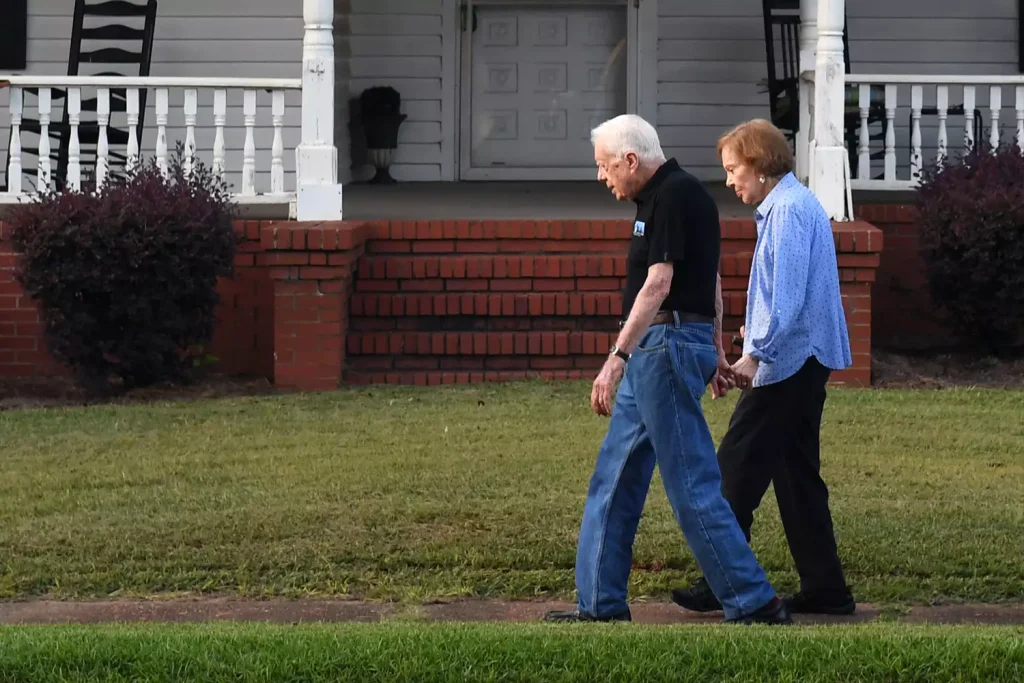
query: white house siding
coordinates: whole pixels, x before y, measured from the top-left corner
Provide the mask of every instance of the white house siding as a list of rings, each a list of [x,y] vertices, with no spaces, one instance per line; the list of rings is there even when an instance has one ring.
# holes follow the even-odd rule
[[[151,76],[200,77],[300,77],[301,71],[303,29],[301,2],[274,0],[161,0],[157,12]],[[71,0],[28,0],[28,74],[66,75],[74,4]],[[225,131],[227,180],[240,192],[244,128],[241,91],[229,91],[227,125]],[[269,190],[273,130],[271,120],[271,94],[259,91],[256,134],[257,189]],[[295,160],[292,151],[299,141],[301,120],[300,96],[297,91],[287,94],[284,132],[286,184],[292,186]],[[213,135],[213,91],[199,92],[199,125],[196,135],[199,154],[208,165],[212,162]],[[185,138],[182,88],[169,91],[171,114],[167,136],[169,148]],[[142,142],[143,154],[148,158],[155,154],[156,123],[154,110],[155,94],[149,93]],[[8,93],[0,89],[0,159],[6,165],[9,133]],[[84,63],[79,72],[86,76],[101,70]],[[123,114],[114,114],[113,124],[123,127]],[[82,98],[94,97],[94,91],[86,91]],[[54,112],[54,118],[61,116],[63,109]],[[37,113],[31,110],[25,113],[35,118]]]
[[[456,106],[454,101],[445,101],[442,89],[444,48],[442,37],[445,21],[443,0],[350,0],[350,87],[351,97],[357,98],[363,90],[376,86],[392,86],[401,94],[403,111],[408,117],[399,130],[399,142],[390,171],[396,179],[410,181],[436,181],[449,178],[442,171],[453,163],[443,157],[445,153],[454,154],[454,144],[443,152],[442,112],[452,115],[446,108]],[[373,170],[364,165],[352,171],[356,180],[372,176]],[[339,116],[346,116],[347,110],[339,101]]]
[[[364,166],[349,172],[348,99],[374,85],[392,85],[402,94],[405,120],[391,173],[401,180],[453,180],[455,148],[454,47],[441,39],[457,32],[452,0],[336,0],[336,134],[341,180],[367,178],[373,171]],[[716,181],[723,177],[714,152],[719,133],[743,120],[768,114],[767,98],[757,83],[766,77],[760,0],[658,0],[658,122],[665,148],[702,178]],[[1012,74],[1017,72],[1017,0],[847,0],[854,73]],[[157,19],[152,76],[298,77],[301,73],[302,33],[301,3],[276,0],[161,0]],[[68,0],[29,0],[28,74],[66,74],[73,2]],[[227,137],[229,181],[239,187],[244,135],[240,92],[230,94]],[[256,133],[258,186],[268,187],[272,133],[268,94],[261,93]],[[287,97],[284,165],[291,185],[300,124],[299,94]],[[204,159],[212,159],[212,92],[201,92],[197,142]],[[169,143],[184,139],[181,89],[172,90]],[[908,155],[908,111],[904,106],[897,114],[897,148],[904,173]],[[0,90],[0,163],[6,164],[9,121],[6,90]],[[155,119],[151,95],[145,122],[143,150],[150,157],[155,151]],[[921,124],[926,151],[935,148],[936,118],[925,116]],[[1005,89],[1001,122],[1005,131],[1013,125],[1013,93]],[[988,126],[987,89],[978,89],[978,102]],[[950,119],[950,141],[959,140],[960,118]],[[951,104],[961,102],[960,88],[950,91]],[[902,89],[901,104],[909,104],[909,88]],[[926,103],[934,101],[934,89],[926,89]]]
[[[717,137],[731,126],[748,119],[768,116],[767,96],[758,84],[767,77],[761,0],[716,0],[710,3],[685,0],[659,0],[658,73],[658,124],[666,150],[705,180],[720,180],[723,176],[714,151]],[[856,73],[970,74],[1017,74],[1017,0],[847,0],[852,71]],[[897,113],[897,147],[901,173],[905,173],[909,155],[909,86],[899,97],[903,106]],[[922,132],[926,153],[935,146],[937,118],[923,117]],[[1014,123],[1012,93],[1004,90],[1002,124],[1004,130]],[[978,91],[978,105],[988,127],[988,91]],[[950,119],[950,141],[961,139],[955,128],[963,124],[959,117]],[[950,104],[962,102],[961,88],[950,88]],[[934,104],[934,88],[926,89],[926,104]]]

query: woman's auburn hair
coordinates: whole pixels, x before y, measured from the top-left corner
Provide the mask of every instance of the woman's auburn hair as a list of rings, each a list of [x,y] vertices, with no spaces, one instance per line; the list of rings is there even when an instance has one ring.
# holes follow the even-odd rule
[[[794,170],[795,164],[793,152],[784,134],[772,123],[763,119],[755,119],[740,124],[720,137],[717,144],[717,153],[720,160],[724,149],[728,148],[746,164],[754,169],[758,174],[772,178],[779,178]]]

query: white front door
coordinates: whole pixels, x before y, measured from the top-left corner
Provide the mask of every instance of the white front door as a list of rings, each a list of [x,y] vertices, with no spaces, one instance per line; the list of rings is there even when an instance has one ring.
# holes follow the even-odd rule
[[[595,174],[590,137],[592,128],[607,119],[634,109],[627,104],[630,91],[627,3],[614,2],[529,4],[507,0],[502,4],[477,4],[471,7],[463,42],[463,74],[461,144],[461,176],[467,179],[590,179]]]

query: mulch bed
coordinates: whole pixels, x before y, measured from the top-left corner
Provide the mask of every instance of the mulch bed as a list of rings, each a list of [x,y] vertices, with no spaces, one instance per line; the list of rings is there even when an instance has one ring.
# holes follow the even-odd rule
[[[71,378],[0,378],[0,411],[18,409],[54,407],[71,407],[106,404],[130,404],[265,395],[279,392],[267,379],[236,378],[213,375],[193,385],[159,385],[131,391],[117,397],[100,397],[90,396],[75,384]]]
[[[190,386],[160,385],[132,391],[112,398],[90,397],[69,378],[0,378],[0,411],[31,408],[84,406],[116,403],[127,404],[281,394],[267,379],[237,378],[212,375],[200,382]],[[1024,389],[1024,358],[1003,359],[960,353],[914,355],[877,351],[873,355],[874,387],[882,388],[939,389],[961,387],[1005,388]]]

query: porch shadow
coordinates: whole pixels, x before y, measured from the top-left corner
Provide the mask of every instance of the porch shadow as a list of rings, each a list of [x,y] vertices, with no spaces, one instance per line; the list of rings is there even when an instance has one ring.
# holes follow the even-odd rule
[[[511,220],[631,220],[636,213],[632,202],[618,202],[602,184],[593,181],[536,182],[413,182],[390,185],[351,184],[344,186],[344,220],[470,220],[474,219]],[[721,181],[704,183],[718,205],[721,218],[725,220],[751,219],[754,208],[743,205]],[[914,201],[914,192],[856,191],[854,195],[854,204],[906,204]]]

